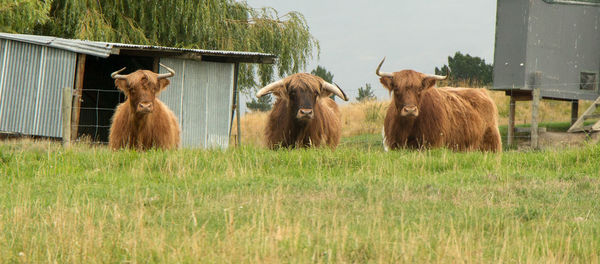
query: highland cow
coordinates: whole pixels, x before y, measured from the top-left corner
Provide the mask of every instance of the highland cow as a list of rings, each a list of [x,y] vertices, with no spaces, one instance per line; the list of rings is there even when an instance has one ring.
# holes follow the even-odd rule
[[[111,149],[128,148],[133,148],[141,150],[146,150],[150,148],[158,148],[169,149],[178,148],[180,141],[180,129],[176,118],[172,111],[156,97],[170,82],[167,78],[174,76],[175,72],[171,69],[161,64],[160,65],[169,71],[169,73],[159,74],[146,70],[138,70],[127,75],[119,75],[125,68],[112,73],[111,77],[115,79],[115,84],[119,90],[123,91],[127,97],[126,101],[120,104],[117,108],[113,117],[109,137],[109,145]]]
[[[412,148],[430,148],[445,147],[459,151],[469,151],[473,150],[501,152],[502,148],[500,135],[497,122],[497,108],[484,89],[454,88],[438,88],[434,87],[438,80],[444,80],[448,76],[428,75],[410,70],[405,70],[393,73],[379,72],[385,59],[383,59],[377,68],[376,73],[380,77],[380,81],[391,94],[392,100],[387,112],[384,123],[383,142],[385,149]]]
[[[269,148],[286,147],[306,147],[313,146],[317,147],[324,143],[334,149],[339,143],[341,132],[341,116],[337,104],[329,97],[333,94],[346,101],[348,100],[344,92],[336,85],[331,84],[325,81],[320,77],[305,73],[298,73],[270,84],[261,89],[256,96],[260,98],[265,95],[271,93],[275,95],[277,99],[269,116],[265,131],[266,143]]]

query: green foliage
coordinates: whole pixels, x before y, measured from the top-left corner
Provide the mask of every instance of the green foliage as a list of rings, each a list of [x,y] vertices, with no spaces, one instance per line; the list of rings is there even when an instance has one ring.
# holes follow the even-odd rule
[[[315,48],[318,54],[319,47],[318,41],[311,35],[306,21],[303,15],[297,12],[291,12],[281,15],[272,8],[253,9],[244,2],[238,2],[231,0],[163,0],[159,1],[99,0],[63,0],[45,1],[25,0],[11,1],[3,0],[0,8],[3,31],[37,34],[100,41],[169,46],[174,47],[264,52],[279,55],[275,65],[241,64],[239,83],[242,90],[270,83],[275,75],[283,76],[300,71],[312,57]]]
[[[326,69],[323,67],[319,65],[317,68],[311,71],[311,74],[318,76],[325,80],[326,82],[333,83],[333,79],[334,75]]]
[[[258,111],[265,112],[270,110],[271,108],[271,94],[269,94],[258,98],[258,99],[253,97],[251,101],[246,103],[247,108],[251,110],[252,111]]]
[[[360,87],[358,90],[358,97],[356,97],[356,100],[360,102],[360,101],[371,100],[375,100],[377,99],[373,92],[371,85],[372,84],[366,83],[364,87]]]
[[[51,5],[53,1],[51,0],[42,1],[38,0],[0,0],[0,32],[22,33],[29,34],[34,32],[34,28],[43,24],[49,20],[49,14]]]
[[[76,144],[67,150],[54,143],[22,141],[0,143],[0,192],[0,263],[74,262],[99,263],[129,262],[146,263],[236,263],[261,262],[304,263],[405,263],[491,263],[502,262],[519,263],[542,262],[594,263],[600,256],[599,191],[600,145],[530,152],[509,151],[501,154],[479,153],[458,153],[442,149],[432,150],[383,152],[380,145],[365,149],[349,137],[334,152],[327,148],[273,151],[254,147],[244,147],[225,150],[129,151],[111,151],[105,147]],[[380,139],[381,135],[362,135],[356,141]]]
[[[322,66],[318,65],[317,68],[311,71],[311,74],[318,76],[325,80],[326,82],[333,83],[333,79],[334,75]],[[335,101],[335,95],[331,95],[330,98]]]
[[[449,77],[450,83],[457,84],[467,84],[471,86],[476,85],[489,85],[492,83],[493,73],[493,66],[489,64],[486,64],[485,60],[478,57],[473,57],[468,54],[463,55],[462,53],[456,51],[454,57],[448,56],[448,65],[444,65],[440,68],[435,67],[435,73],[439,75],[448,75],[448,68],[450,68],[450,75]]]

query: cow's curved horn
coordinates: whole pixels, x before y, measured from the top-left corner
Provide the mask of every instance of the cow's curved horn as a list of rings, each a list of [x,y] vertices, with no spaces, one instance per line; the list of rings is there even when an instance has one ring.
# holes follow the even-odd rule
[[[436,80],[446,80],[448,77],[448,75],[444,76],[438,75],[429,74],[425,76],[428,78],[432,78]]]
[[[272,92],[276,89],[284,85],[283,80],[279,80],[279,81],[274,82],[264,87],[257,92],[256,97],[259,98],[263,96]]]
[[[345,101],[348,101],[348,99],[346,95],[340,87],[336,84],[334,85],[325,81],[322,81],[322,88],[336,95]]]
[[[160,66],[166,69],[170,73],[159,74],[157,75],[157,79],[162,79],[171,77],[175,75],[175,71],[170,68],[166,66],[161,63],[159,63]]]
[[[119,73],[126,69],[126,67],[124,67],[122,68],[112,73],[111,72],[111,77],[114,79],[126,79],[127,77],[127,75],[120,75]]]
[[[381,77],[393,77],[393,74],[388,72],[380,72],[380,69],[385,60],[385,56],[379,64],[376,70],[376,74]]]

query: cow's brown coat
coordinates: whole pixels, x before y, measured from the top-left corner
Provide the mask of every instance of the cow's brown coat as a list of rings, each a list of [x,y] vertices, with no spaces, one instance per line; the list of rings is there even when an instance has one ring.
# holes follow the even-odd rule
[[[127,100],[118,106],[112,120],[109,138],[109,147],[113,149],[126,148],[133,148],[143,150],[154,148],[172,149],[178,147],[180,142],[180,129],[176,117],[170,109],[156,97],[166,86],[170,83],[168,79],[157,79],[157,74],[147,70],[139,70],[128,75],[126,79],[115,79],[115,85],[126,94]],[[141,97],[153,103],[151,113],[141,113],[136,109]]]
[[[389,148],[394,149],[406,147],[413,148],[445,147],[455,150],[466,151],[470,150],[493,151],[498,152],[502,150],[500,134],[497,123],[497,108],[484,89],[454,88],[434,88],[436,80],[425,75],[411,70],[405,70],[393,73],[393,77],[382,76],[379,81],[389,90],[393,97],[384,122],[384,144]],[[415,102],[418,110],[418,116],[402,116],[401,112],[407,101]]]

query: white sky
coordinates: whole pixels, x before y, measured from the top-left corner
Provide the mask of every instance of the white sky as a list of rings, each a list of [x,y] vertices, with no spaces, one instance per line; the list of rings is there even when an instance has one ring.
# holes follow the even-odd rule
[[[337,0],[246,0],[250,6],[256,8],[268,6],[274,8],[282,15],[290,11],[298,11],[305,16],[312,35],[319,41],[321,49],[320,56],[314,58],[304,71],[309,72],[320,65],[333,73],[335,81],[354,102],[359,88],[369,82],[375,91],[375,95],[381,100],[390,98],[387,91],[381,86],[374,72],[381,59],[387,57],[382,70],[392,72],[404,69],[412,69],[426,73],[434,73],[434,68],[447,63],[447,57],[458,51],[483,58],[488,63],[493,62],[493,56],[495,36],[496,0],[380,0],[376,1],[350,0],[343,1]]]

